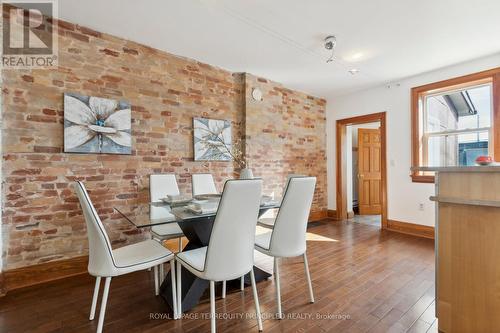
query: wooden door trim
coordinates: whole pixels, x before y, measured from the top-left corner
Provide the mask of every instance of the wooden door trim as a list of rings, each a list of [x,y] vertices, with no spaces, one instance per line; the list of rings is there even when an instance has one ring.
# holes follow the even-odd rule
[[[386,139],[386,112],[370,114],[342,119],[336,121],[336,210],[338,219],[347,219],[347,185],[346,176],[347,172],[346,159],[347,154],[346,149],[346,127],[349,125],[355,125],[378,121],[380,122],[381,142],[381,194],[382,214],[381,212],[382,229],[387,229],[387,168]]]

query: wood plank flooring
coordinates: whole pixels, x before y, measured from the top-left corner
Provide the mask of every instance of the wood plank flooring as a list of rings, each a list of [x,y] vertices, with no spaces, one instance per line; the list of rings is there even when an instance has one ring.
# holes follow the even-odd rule
[[[316,301],[313,305],[308,302],[308,295],[302,260],[298,258],[283,260],[281,267],[282,304],[286,319],[278,320],[272,318],[276,310],[274,280],[262,281],[258,286],[261,307],[264,317],[264,332],[437,332],[437,323],[434,316],[434,246],[431,240],[385,231],[373,226],[350,222],[321,221],[310,225],[308,232],[308,257]],[[88,318],[94,282],[90,276],[83,275],[11,292],[0,300],[0,332],[96,332],[98,310],[94,321],[90,322]],[[210,324],[207,318],[210,304],[207,300],[185,315],[184,319],[175,321],[168,319],[162,299],[154,296],[154,285],[151,272],[144,271],[112,279],[105,322],[104,332],[209,332]],[[251,288],[247,287],[243,293],[235,288],[228,290],[227,298],[216,300],[217,311],[221,316],[225,313],[233,319],[217,319],[217,332],[258,332],[255,318]]]

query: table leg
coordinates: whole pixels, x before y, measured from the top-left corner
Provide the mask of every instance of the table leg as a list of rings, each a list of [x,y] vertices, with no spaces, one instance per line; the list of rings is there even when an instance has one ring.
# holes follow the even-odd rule
[[[187,245],[184,247],[183,251],[187,251],[205,246],[207,246],[209,242],[214,220],[213,216],[209,217],[201,217],[198,219],[185,220],[178,223],[184,234],[189,241]],[[181,276],[182,280],[181,286],[182,290],[181,296],[183,312],[189,311],[199,303],[201,298],[209,286],[209,281],[198,278],[182,266]],[[160,289],[160,294],[173,312],[170,271],[162,283]],[[269,272],[262,268],[254,266],[255,278],[256,282],[267,279],[273,275]],[[251,285],[250,274],[245,275],[245,284]],[[260,208],[259,216],[269,209],[266,208]],[[240,280],[237,279],[238,290],[240,285]]]
[[[187,251],[199,248],[208,245],[213,224],[213,219],[204,217],[199,219],[179,222],[179,225],[183,231],[184,235],[188,238],[189,241],[184,248],[183,251]],[[182,304],[182,311],[184,312],[188,311],[197,305],[209,285],[209,281],[201,279],[197,277],[182,266],[181,273],[181,277],[182,281],[181,286],[182,290],[181,294]],[[162,284],[160,290],[160,294],[166,302],[173,312],[172,293],[170,279],[170,272],[169,272]]]

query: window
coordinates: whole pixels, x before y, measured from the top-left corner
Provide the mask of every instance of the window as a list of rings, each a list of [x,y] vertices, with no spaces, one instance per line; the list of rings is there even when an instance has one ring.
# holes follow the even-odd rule
[[[461,89],[424,95],[422,99],[423,123],[422,143],[423,159],[423,165],[436,167],[451,166],[461,166],[474,165],[475,158],[480,155],[491,155],[492,151],[489,151],[491,138],[491,112],[492,108],[491,89],[491,83],[481,84]]]
[[[495,90],[498,90],[499,69],[497,69],[432,84],[412,89],[412,154],[413,166],[445,167],[450,166],[468,166],[475,165],[476,156],[485,155],[495,156],[495,146],[500,149],[500,141],[496,146],[494,133],[498,133],[494,125],[499,111],[498,104],[495,108]],[[412,180],[416,182],[434,182],[434,176],[432,172],[426,172],[412,171]],[[500,158],[500,154],[495,157]]]

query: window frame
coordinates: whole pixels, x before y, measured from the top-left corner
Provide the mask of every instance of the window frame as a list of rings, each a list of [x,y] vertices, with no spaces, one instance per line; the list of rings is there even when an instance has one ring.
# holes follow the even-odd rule
[[[411,93],[411,143],[412,163],[411,176],[412,182],[427,183],[434,183],[435,180],[433,172],[424,172],[416,170],[420,166],[423,146],[421,140],[423,128],[423,117],[420,116],[422,110],[424,97],[449,91],[461,89],[472,86],[477,86],[483,84],[491,84],[492,88],[492,96],[493,106],[490,128],[490,143],[494,149],[490,150],[495,161],[500,161],[500,67],[472,74],[432,83],[412,88]]]
[[[488,155],[492,156],[494,152],[493,147],[493,125],[492,127],[493,119],[493,105],[491,105],[490,124],[488,127],[481,127],[466,129],[445,130],[440,132],[429,132],[427,127],[429,123],[428,112],[428,106],[427,102],[429,98],[451,93],[465,91],[469,89],[481,87],[487,87],[490,89],[491,97],[493,97],[492,92],[492,80],[487,79],[485,80],[473,81],[466,85],[461,85],[458,89],[454,87],[447,89],[440,89],[436,91],[425,92],[420,95],[421,100],[421,104],[419,104],[419,116],[422,115],[422,126],[421,133],[419,133],[420,143],[422,145],[421,152],[422,164],[428,165],[429,139],[433,137],[446,137],[450,135],[457,135],[471,133],[477,133],[488,132]]]

